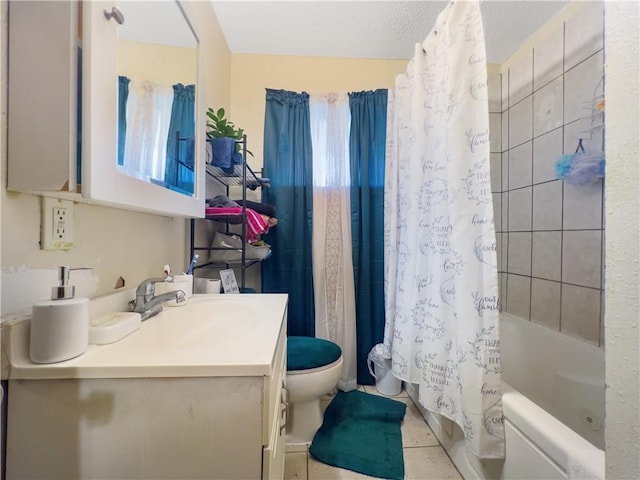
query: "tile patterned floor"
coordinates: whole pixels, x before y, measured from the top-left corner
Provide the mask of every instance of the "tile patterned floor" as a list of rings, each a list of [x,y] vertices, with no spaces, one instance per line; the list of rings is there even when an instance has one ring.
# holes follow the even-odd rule
[[[403,445],[403,451],[405,466],[405,480],[436,480],[453,479],[462,480],[461,476],[420,414],[413,402],[403,390],[399,395],[391,398],[407,404],[408,408],[401,428]],[[315,460],[303,446],[288,446],[285,456],[285,471],[284,480],[357,480],[374,478],[362,474],[324,464]],[[379,395],[374,386],[359,386],[359,390]],[[330,398],[320,400],[324,409],[331,402]]]

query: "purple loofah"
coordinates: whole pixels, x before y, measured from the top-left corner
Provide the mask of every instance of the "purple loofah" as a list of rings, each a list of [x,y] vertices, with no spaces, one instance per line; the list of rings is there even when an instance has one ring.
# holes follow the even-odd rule
[[[602,152],[598,153],[579,153],[574,156],[570,169],[564,180],[568,183],[576,185],[587,185],[595,182],[604,176],[604,155]]]
[[[576,153],[563,155],[556,163],[555,168],[557,177],[571,184],[578,185],[585,185],[593,183],[604,176],[604,166],[605,164],[604,153],[600,152],[596,153],[586,152],[583,145],[582,139],[579,140]]]

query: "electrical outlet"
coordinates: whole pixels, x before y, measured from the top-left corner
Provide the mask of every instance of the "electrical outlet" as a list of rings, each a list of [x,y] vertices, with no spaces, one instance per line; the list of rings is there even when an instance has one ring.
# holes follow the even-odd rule
[[[68,200],[55,199],[47,197],[42,197],[41,208],[41,249],[46,250],[68,250],[74,247],[73,238],[73,202]]]

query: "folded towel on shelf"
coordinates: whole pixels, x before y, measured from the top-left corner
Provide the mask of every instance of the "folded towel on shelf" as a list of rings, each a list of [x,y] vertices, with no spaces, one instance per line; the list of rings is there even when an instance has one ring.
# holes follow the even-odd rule
[[[207,199],[206,201],[209,207],[238,207],[242,205],[234,201],[230,200],[228,196],[224,195],[218,195],[210,199]]]
[[[248,200],[243,201],[242,199],[233,201],[233,202],[240,206],[244,205],[248,208],[252,209],[261,214],[266,215],[269,217],[275,217],[276,215],[275,207],[273,205],[256,202]]]
[[[265,233],[269,230],[269,222],[258,213],[252,209],[246,208],[246,242],[252,242],[257,241],[260,234]],[[243,207],[209,207],[205,209],[206,218],[233,223],[241,223]]]
[[[269,179],[265,178],[257,178],[255,179],[247,179],[247,187],[251,190],[255,190],[259,187],[264,188],[269,188],[271,187]]]

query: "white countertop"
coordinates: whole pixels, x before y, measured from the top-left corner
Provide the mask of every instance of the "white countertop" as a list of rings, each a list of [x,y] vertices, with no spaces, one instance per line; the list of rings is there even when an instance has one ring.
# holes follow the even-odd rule
[[[34,364],[29,358],[29,320],[21,320],[4,324],[2,340],[9,367],[6,378],[13,379],[96,378],[182,377],[255,376],[269,375],[287,304],[287,294],[242,294],[238,295],[195,295],[183,306],[165,306],[164,311],[143,322],[140,329],[114,343],[106,345],[90,345],[83,355],[63,362],[48,364]]]

